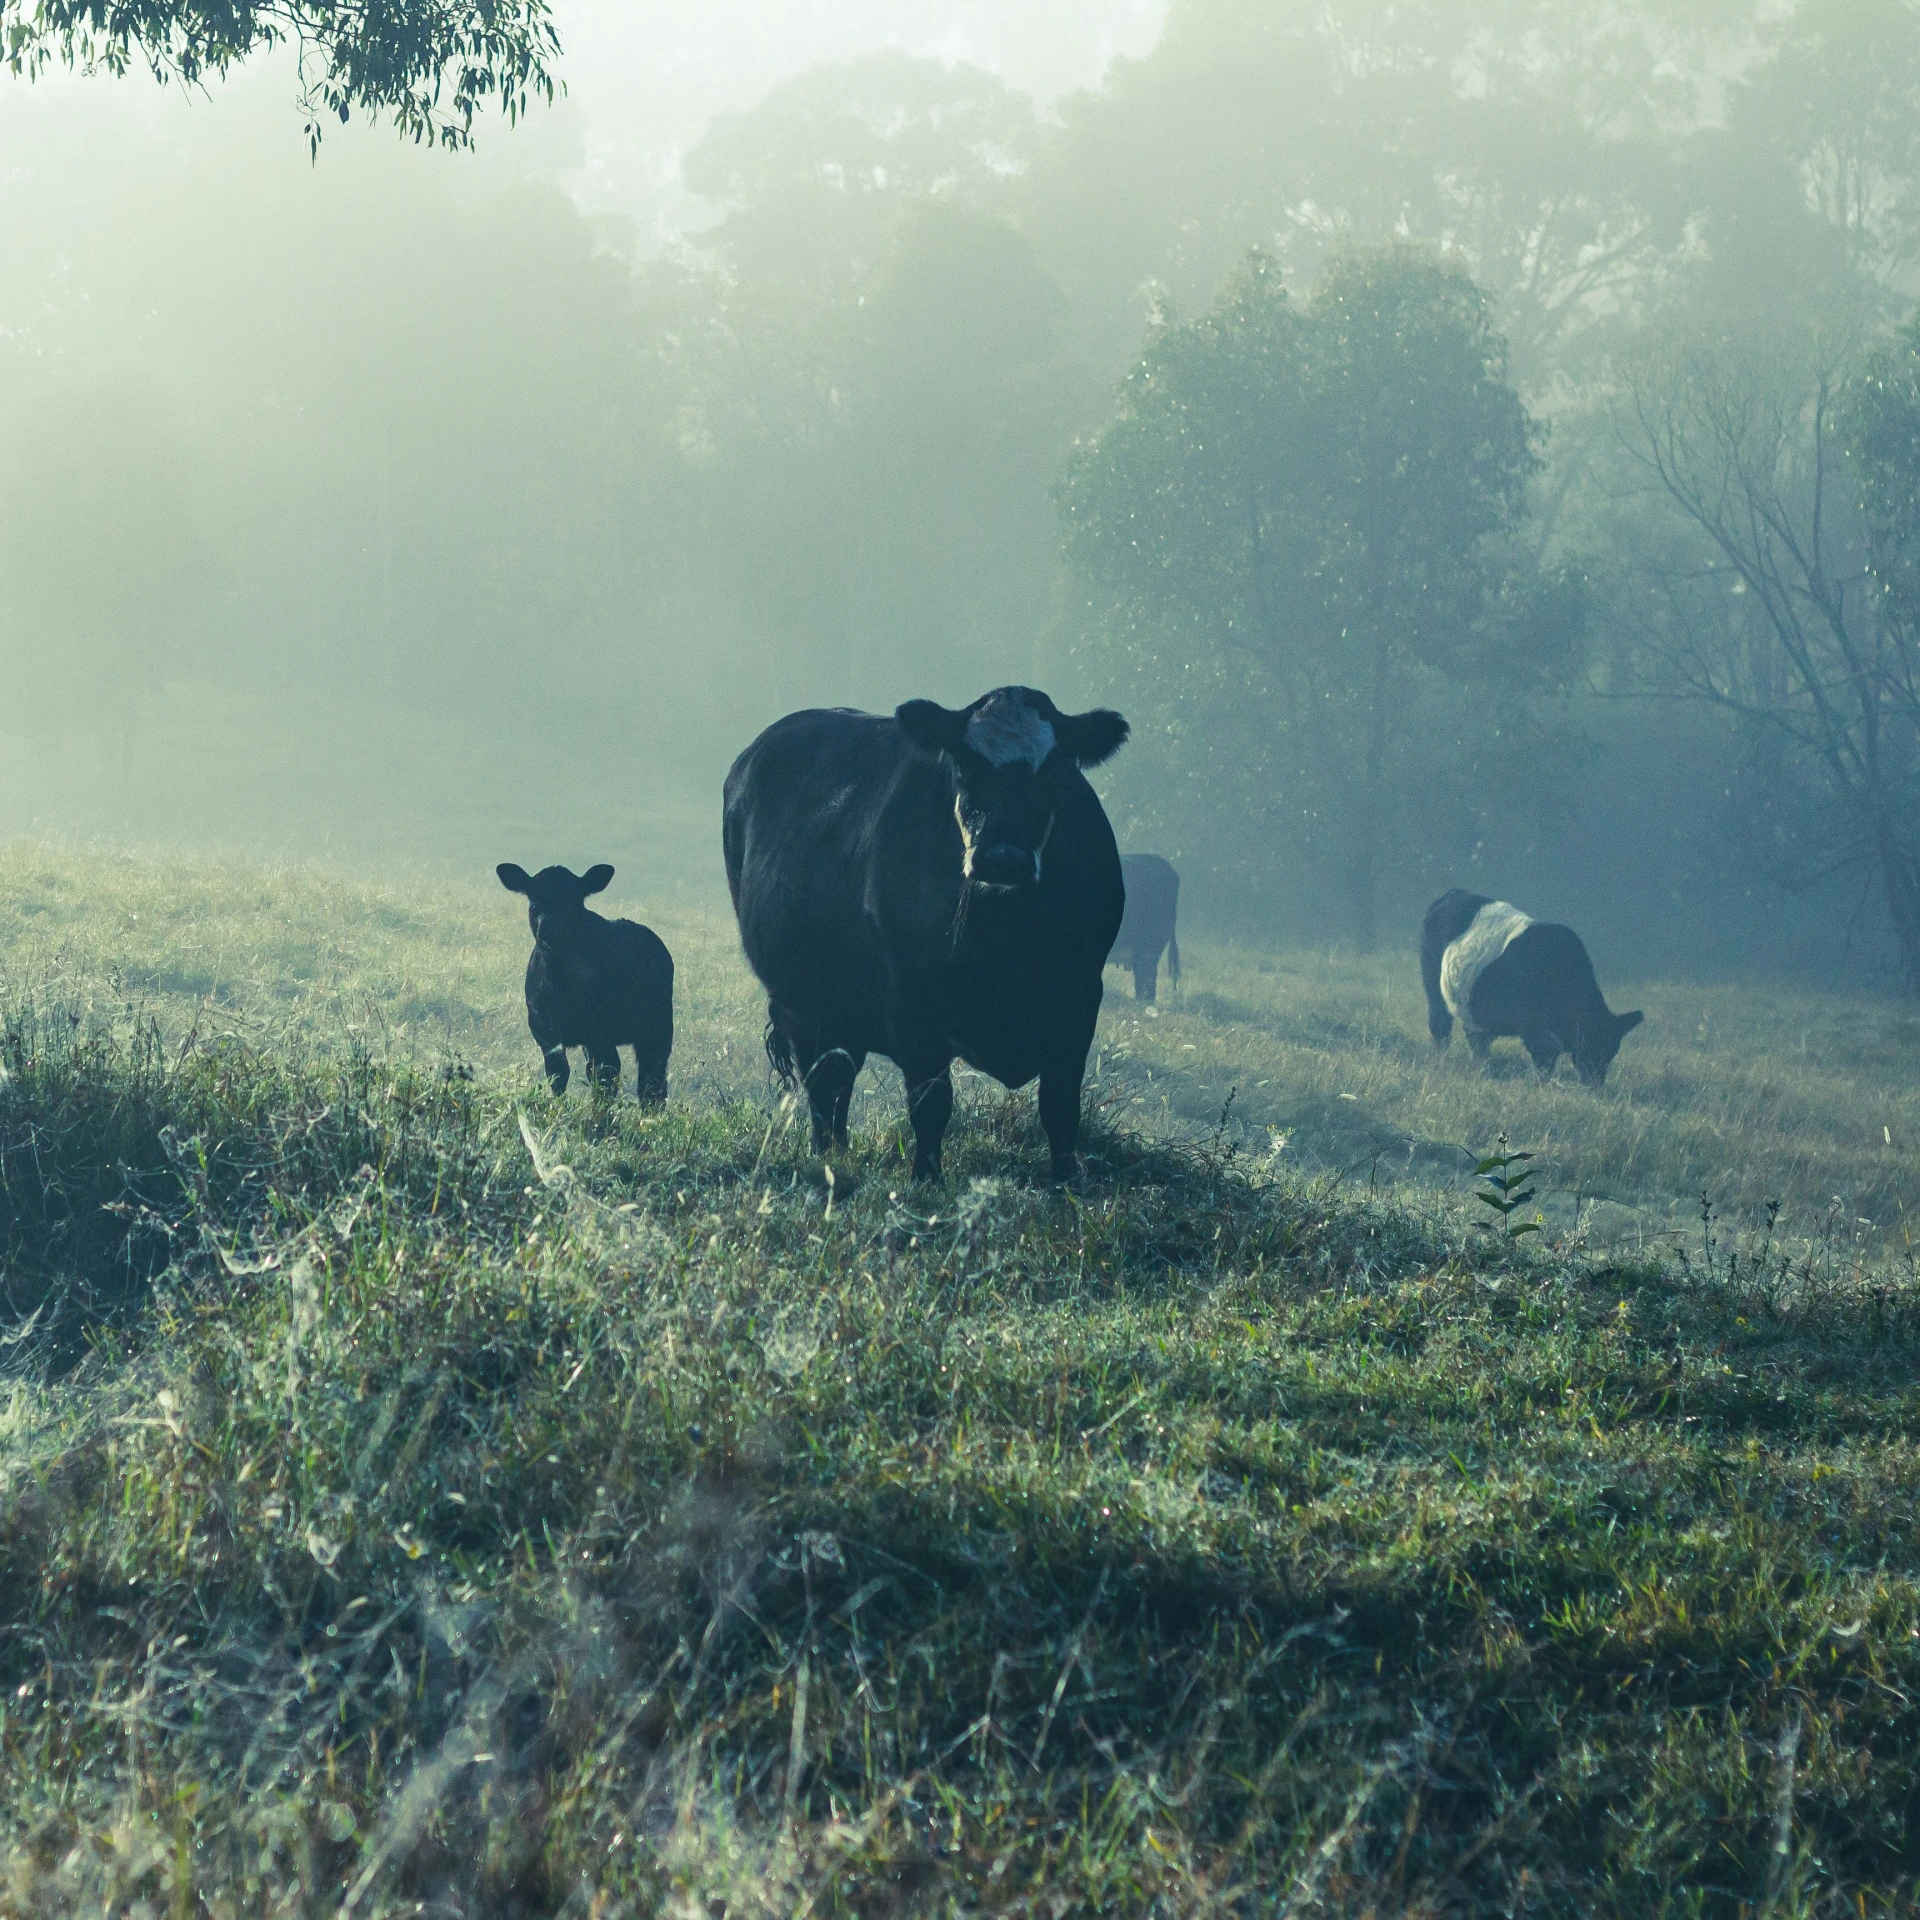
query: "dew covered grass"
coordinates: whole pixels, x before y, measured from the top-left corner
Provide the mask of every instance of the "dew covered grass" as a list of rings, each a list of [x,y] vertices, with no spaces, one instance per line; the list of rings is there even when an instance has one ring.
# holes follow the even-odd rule
[[[12,1357],[0,1449],[0,1911],[28,1913],[680,1913],[1889,1914],[1911,1912],[1920,1880],[1919,1288],[1882,1231],[1774,1247],[1725,1227],[1680,1260],[1561,1226],[1516,1246],[1475,1226],[1436,1157],[1331,1174],[1344,1107],[1440,1141],[1560,1116],[1551,1151],[1611,1166],[1610,1102],[1633,1102],[1707,1155],[1736,1144],[1754,1094],[1661,1106],[1666,1063],[1705,1082],[1709,1048],[1680,1015],[1745,1026],[1735,1065],[1759,1080],[1760,994],[1676,988],[1605,1099],[1431,1060],[1389,969],[1265,961],[1199,950],[1179,1009],[1111,1009],[1083,1183],[1050,1190],[1030,1102],[966,1080],[943,1189],[906,1186],[894,1087],[881,1080],[849,1151],[824,1168],[764,1081],[757,1006],[721,920],[653,915],[681,963],[680,1041],[667,1111],[545,1094],[516,1002],[524,925],[504,893],[29,848],[0,853],[0,1232]],[[1864,1097],[1897,1079],[1897,1011],[1787,998],[1817,1066],[1790,1068],[1805,1175],[1754,1125],[1746,1194],[1815,1193],[1852,1151],[1837,1114],[1853,1033]]]

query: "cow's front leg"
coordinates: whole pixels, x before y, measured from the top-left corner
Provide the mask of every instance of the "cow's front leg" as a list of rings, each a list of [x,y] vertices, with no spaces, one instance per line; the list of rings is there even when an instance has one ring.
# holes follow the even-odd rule
[[[587,1050],[591,1077],[597,1089],[605,1095],[617,1095],[620,1079],[620,1060],[617,1045],[588,1046]]]
[[[570,1080],[570,1069],[566,1049],[555,1026],[545,1026],[530,1017],[529,1028],[542,1054],[544,1069],[552,1090],[556,1095],[565,1093]]]
[[[1052,1179],[1060,1183],[1072,1178],[1077,1168],[1076,1151],[1086,1064],[1093,1040],[1093,1021],[1089,1021],[1079,1042],[1066,1048],[1040,1075],[1038,1095],[1039,1116],[1050,1146]]]
[[[937,1181],[942,1177],[942,1143],[952,1113],[953,1095],[949,1063],[943,1061],[936,1070],[902,1068],[907,1086],[909,1116],[915,1140],[913,1179]]]

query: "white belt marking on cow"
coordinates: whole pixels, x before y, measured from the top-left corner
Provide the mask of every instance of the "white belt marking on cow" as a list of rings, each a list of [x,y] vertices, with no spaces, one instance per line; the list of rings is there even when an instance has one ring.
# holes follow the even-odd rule
[[[996,768],[1025,760],[1037,771],[1057,744],[1050,722],[1024,701],[993,698],[973,714],[966,731],[966,745]]]
[[[1474,986],[1480,975],[1533,921],[1507,901],[1493,901],[1481,907],[1467,929],[1444,950],[1440,971],[1441,994],[1448,1008],[1464,1027],[1473,1030],[1468,1011]]]

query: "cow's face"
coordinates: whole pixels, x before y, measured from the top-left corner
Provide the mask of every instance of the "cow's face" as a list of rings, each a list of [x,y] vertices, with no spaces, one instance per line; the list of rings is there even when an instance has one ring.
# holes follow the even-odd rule
[[[1128,738],[1128,723],[1118,714],[1101,708],[1077,715],[1062,715],[1046,695],[1025,687],[1002,687],[957,712],[923,699],[899,707],[895,719],[917,747],[942,756],[954,772],[954,813],[961,837],[964,878],[975,887],[1002,891],[1034,886],[1041,879],[1061,785],[1071,770],[1099,765]]]
[[[1644,1014],[1640,1009],[1617,1015],[1603,1011],[1595,1023],[1583,1028],[1573,1052],[1574,1064],[1583,1084],[1595,1088],[1602,1086],[1624,1036],[1643,1022]]]
[[[536,942],[550,946],[564,945],[571,933],[585,923],[585,899],[605,889],[615,874],[610,864],[598,864],[580,876],[564,866],[550,866],[531,876],[515,863],[501,863],[495,871],[506,889],[527,896],[530,926]]]

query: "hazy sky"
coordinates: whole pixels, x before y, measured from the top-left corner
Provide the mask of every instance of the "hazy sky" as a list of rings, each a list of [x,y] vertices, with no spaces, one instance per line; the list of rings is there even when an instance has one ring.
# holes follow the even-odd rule
[[[648,0],[559,0],[555,10],[566,47],[564,74],[583,125],[586,163],[574,191],[591,209],[617,209],[671,227],[686,211],[676,190],[677,162],[715,112],[749,106],[780,82],[813,66],[887,48],[934,54],[983,66],[1043,102],[1097,81],[1112,58],[1144,54],[1159,33],[1166,0]]]

